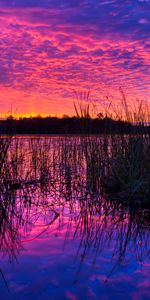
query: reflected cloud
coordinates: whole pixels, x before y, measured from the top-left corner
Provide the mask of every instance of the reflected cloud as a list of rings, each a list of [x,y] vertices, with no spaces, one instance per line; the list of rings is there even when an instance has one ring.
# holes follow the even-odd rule
[[[85,139],[77,137],[69,138],[56,137],[47,139],[43,138],[32,139],[28,137],[23,139],[13,139],[9,145],[11,150],[5,158],[5,169],[0,169],[1,188],[0,193],[0,249],[5,258],[1,263],[2,269],[6,270],[6,278],[10,287],[16,296],[29,292],[34,295],[32,288],[34,279],[38,284],[38,291],[45,294],[44,287],[48,296],[50,292],[65,294],[70,299],[83,293],[85,282],[90,282],[90,286],[86,291],[88,297],[95,298],[100,291],[105,293],[108,285],[110,295],[120,295],[120,290],[129,285],[131,290],[127,289],[125,298],[129,293],[136,297],[135,284],[141,295],[147,297],[148,289],[147,274],[149,266],[149,250],[150,232],[149,213],[143,209],[135,211],[116,201],[110,201],[103,198],[101,194],[101,187],[99,179],[98,167],[93,170],[94,162],[92,148],[92,137],[89,144],[88,159],[85,155]],[[15,272],[9,271],[11,267],[7,262],[8,257],[15,265]],[[6,146],[10,140],[4,138],[3,142]],[[72,285],[82,290],[73,291]],[[115,290],[116,283],[119,288],[119,292]],[[145,292],[141,292],[141,287],[145,287]],[[25,285],[27,276],[29,284]],[[17,265],[16,259],[20,262]],[[68,281],[70,289],[68,291]]]

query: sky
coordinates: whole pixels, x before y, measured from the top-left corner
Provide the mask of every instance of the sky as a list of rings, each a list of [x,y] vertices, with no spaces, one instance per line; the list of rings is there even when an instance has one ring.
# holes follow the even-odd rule
[[[82,98],[83,103],[90,102],[98,111],[106,107],[110,101],[119,106],[121,99],[120,87],[124,92],[130,105],[142,101],[150,101],[150,92],[149,88],[150,78],[150,0],[50,0],[6,0],[0,2],[0,113],[1,117],[11,113],[17,116],[50,115],[75,115],[73,101],[78,102],[77,98]],[[84,96],[90,91],[90,97]]]

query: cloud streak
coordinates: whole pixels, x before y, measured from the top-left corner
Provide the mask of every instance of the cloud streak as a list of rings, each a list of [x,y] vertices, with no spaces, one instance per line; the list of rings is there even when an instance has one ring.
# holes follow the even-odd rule
[[[0,87],[1,97],[0,101],[1,113],[6,114],[12,105],[19,115],[41,114],[45,115],[50,114],[73,114],[73,107],[72,103],[74,95],[72,90],[92,90],[92,98],[97,104],[103,105],[104,96],[108,95],[112,95],[115,102],[119,97],[118,90],[121,85],[127,94],[130,101],[135,101],[135,98],[144,99],[149,99],[149,68],[150,64],[149,49],[150,44],[149,33],[150,27],[148,9],[150,5],[149,1],[126,1],[122,5],[119,0],[105,1],[68,1],[31,1],[7,1],[7,6],[4,1],[0,1]]]

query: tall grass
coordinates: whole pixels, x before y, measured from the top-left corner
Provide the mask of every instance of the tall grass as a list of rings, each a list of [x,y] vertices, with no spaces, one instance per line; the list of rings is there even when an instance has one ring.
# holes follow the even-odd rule
[[[128,135],[121,135],[107,134],[94,136],[88,135],[84,136],[68,137],[31,138],[29,137],[24,139],[15,137],[2,139],[0,149],[0,250],[9,254],[11,258],[22,248],[22,237],[20,234],[20,227],[28,231],[28,226],[32,226],[43,215],[48,225],[53,223],[60,213],[57,212],[69,211],[70,219],[73,219],[76,225],[74,236],[81,236],[81,242],[79,252],[83,262],[92,249],[95,262],[98,253],[104,246],[108,247],[111,241],[115,239],[114,256],[119,264],[126,257],[126,253],[133,242],[135,252],[138,256],[140,251],[138,246],[141,241],[144,255],[148,255],[147,246],[149,239],[149,211],[145,208],[150,208],[150,202],[149,198],[150,192],[150,138],[149,133],[137,132],[135,130]]]
[[[23,141],[17,138],[1,138],[0,155],[0,168],[1,192],[5,191],[18,190],[31,185],[33,189],[41,189],[41,192],[50,194],[59,200],[65,195],[68,202],[73,198],[87,199],[91,195],[96,195],[100,194],[109,199],[122,202],[133,210],[141,208],[150,208],[150,202],[149,198],[150,192],[150,135],[145,124],[148,123],[150,114],[147,106],[142,103],[131,112],[124,94],[121,90],[122,98],[122,114],[116,110],[112,111],[107,111],[107,118],[110,115],[117,119],[125,120],[131,124],[140,123],[140,126],[132,126],[132,130],[128,135],[120,134],[107,134],[107,127],[104,135],[90,136],[90,132],[85,136],[75,137],[64,137],[56,139],[36,138],[28,138]],[[77,116],[81,121],[81,125],[86,126],[86,120],[91,117],[90,108],[88,103],[90,94],[86,93],[76,94],[78,102],[74,105]],[[113,108],[111,104],[109,109]]]
[[[133,209],[145,207],[146,208],[150,207],[150,136],[150,132],[148,127],[145,125],[149,123],[149,116],[150,116],[148,108],[146,104],[140,103],[138,107],[131,112],[129,108],[124,94],[122,91],[124,114],[124,118],[129,122],[136,125],[132,126],[131,132],[127,135],[111,135],[108,140],[104,135],[105,144],[107,144],[102,146],[104,150],[103,158],[104,164],[102,164],[102,185],[105,192],[109,195],[110,199],[118,200],[123,202],[128,205]]]
[[[122,101],[122,111],[114,109],[112,102],[109,106],[109,111],[107,111],[107,117],[112,117],[116,120],[120,120],[125,121],[131,124],[131,129],[128,135],[122,134],[114,134],[113,130],[109,129],[110,135],[107,134],[107,127],[105,132],[102,136],[96,137],[98,136],[92,137],[88,136],[82,139],[87,169],[88,185],[96,191],[96,186],[100,186],[102,194],[114,200],[120,201],[129,206],[133,209],[145,207],[150,209],[150,132],[149,128],[150,114],[148,106],[142,102],[139,103],[131,109],[126,99],[125,93],[121,89]],[[81,101],[78,112],[75,106],[77,115],[81,119],[88,113],[90,116],[89,107],[83,106]]]

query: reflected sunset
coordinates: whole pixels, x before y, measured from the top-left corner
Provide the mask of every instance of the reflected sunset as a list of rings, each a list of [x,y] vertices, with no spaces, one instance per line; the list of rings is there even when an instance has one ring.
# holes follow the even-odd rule
[[[0,300],[150,300],[150,284],[149,280],[150,268],[150,88],[150,0],[6,0],[0,0],[0,292]]]

